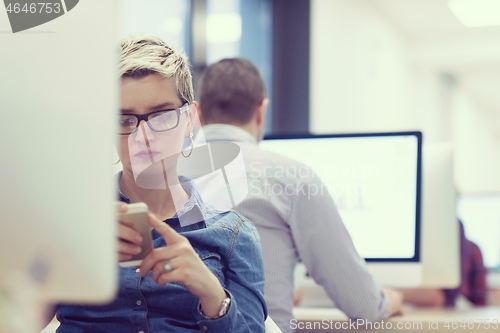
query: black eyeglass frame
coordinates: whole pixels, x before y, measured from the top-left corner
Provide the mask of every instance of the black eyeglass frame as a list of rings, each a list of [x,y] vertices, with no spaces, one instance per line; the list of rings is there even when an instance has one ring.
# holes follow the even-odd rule
[[[180,117],[181,114],[189,110],[189,104],[186,102],[184,105],[179,108],[174,109],[160,110],[156,111],[146,114],[142,115],[132,114],[122,114],[120,115],[127,116],[134,116],[138,121],[135,129],[129,133],[117,133],[120,135],[128,135],[132,134],[137,131],[137,129],[139,126],[141,121],[144,120],[150,129],[155,132],[164,132],[169,131],[174,129],[179,125]],[[157,130],[153,129],[150,123],[148,117],[156,113],[163,112],[174,112],[174,110],[177,114],[177,122],[174,127],[164,130]]]

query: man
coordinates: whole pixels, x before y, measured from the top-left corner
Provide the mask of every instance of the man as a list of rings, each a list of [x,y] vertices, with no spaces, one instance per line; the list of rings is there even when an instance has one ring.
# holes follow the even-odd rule
[[[461,281],[459,286],[454,289],[435,289],[429,288],[397,289],[404,294],[404,302],[421,307],[454,307],[457,299],[461,295],[474,305],[479,306],[485,306],[487,290],[486,285],[486,276],[487,272],[483,263],[483,259],[481,251],[477,245],[465,237],[464,227],[462,221],[458,220],[459,226],[460,259],[461,277]]]
[[[360,318],[372,321],[384,319],[401,311],[402,295],[392,290],[383,291],[376,285],[363,260],[358,254],[329,193],[311,195],[307,190],[314,186],[322,189],[322,182],[311,172],[302,172],[300,176],[281,171],[288,167],[307,168],[303,164],[258,148],[258,143],[263,137],[267,104],[266,88],[257,68],[247,60],[239,58],[222,60],[208,67],[201,78],[198,110],[206,142],[210,143],[223,141],[238,143],[245,164],[249,195],[234,208],[251,220],[257,228],[261,237],[266,279],[265,296],[270,316],[284,332],[291,332],[291,325],[293,302],[293,274],[295,266],[299,259],[303,261],[316,282],[323,286],[338,308],[345,312],[350,318]],[[211,188],[210,184],[204,183],[200,188]],[[211,201],[215,198],[204,198]]]

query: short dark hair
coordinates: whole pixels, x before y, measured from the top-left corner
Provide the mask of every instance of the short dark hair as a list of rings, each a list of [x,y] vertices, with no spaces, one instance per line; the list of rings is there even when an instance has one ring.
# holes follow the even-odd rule
[[[249,60],[242,58],[235,58],[231,59],[224,59],[206,68],[200,80],[199,93],[199,101],[202,112],[201,115],[205,123],[224,123],[242,125],[248,123],[251,119],[257,107],[266,97],[266,87],[257,67],[252,64]]]

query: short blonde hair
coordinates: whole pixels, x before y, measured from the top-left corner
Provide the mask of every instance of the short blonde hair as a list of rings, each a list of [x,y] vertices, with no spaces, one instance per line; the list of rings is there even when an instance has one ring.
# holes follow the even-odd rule
[[[158,74],[166,78],[175,78],[175,82],[178,94],[181,100],[190,104],[194,101],[194,91],[192,81],[192,77],[187,56],[183,53],[168,45],[161,39],[155,36],[144,34],[140,34],[127,37],[121,40],[120,44],[121,50],[119,65],[120,77],[129,77],[139,79],[151,74]]]

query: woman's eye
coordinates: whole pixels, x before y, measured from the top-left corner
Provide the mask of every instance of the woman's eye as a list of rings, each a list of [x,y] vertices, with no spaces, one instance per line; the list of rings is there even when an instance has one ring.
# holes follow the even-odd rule
[[[164,112],[166,113],[161,113],[156,115],[151,119],[154,123],[159,124],[164,124],[169,125],[176,120],[176,113],[174,112]]]
[[[135,120],[131,118],[124,118],[120,119],[119,124],[120,127],[130,127],[134,126]]]
[[[172,118],[172,112],[164,112],[166,113],[159,114],[155,119],[159,120],[160,121],[164,121]]]

